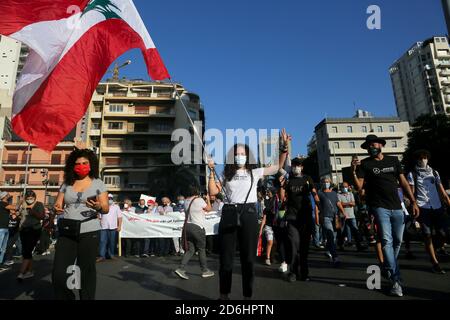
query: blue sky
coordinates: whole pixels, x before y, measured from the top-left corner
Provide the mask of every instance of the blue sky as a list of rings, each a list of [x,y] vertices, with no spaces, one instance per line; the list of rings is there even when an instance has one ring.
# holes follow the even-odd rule
[[[314,126],[326,116],[353,116],[355,109],[354,104],[379,116],[395,116],[396,112],[388,70],[389,66],[417,41],[422,41],[434,35],[446,35],[446,29],[439,0],[343,0],[308,1],[294,0],[232,0],[222,1],[200,0],[190,1],[180,0],[162,1],[134,0],[174,80],[183,84],[188,90],[199,94],[205,107],[207,120],[207,128],[217,128],[223,130],[227,128],[286,128],[293,136],[294,154],[306,152],[306,144],[313,134]],[[121,76],[149,79],[139,50],[132,50],[118,60],[133,59],[133,64],[121,70]],[[366,26],[367,7],[373,3],[381,7],[382,30],[369,31]]]

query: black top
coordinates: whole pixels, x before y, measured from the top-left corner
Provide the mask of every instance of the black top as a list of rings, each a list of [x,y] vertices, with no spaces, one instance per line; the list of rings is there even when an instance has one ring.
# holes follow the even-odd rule
[[[148,209],[148,207],[147,206],[141,207],[139,205],[135,207],[135,213],[138,214],[144,214]]]
[[[45,216],[45,209],[44,205],[40,202],[36,202],[32,208],[27,208],[28,213],[22,225],[22,228],[27,228],[39,229],[42,227],[41,222]]]
[[[275,211],[276,205],[276,201],[277,201],[276,197],[273,197],[268,200],[266,200],[264,201],[265,205],[265,209],[264,209],[263,213],[266,217],[266,220],[265,225],[272,227],[273,227],[275,217],[276,213]]]
[[[358,178],[364,178],[366,194],[366,202],[368,206],[376,208],[379,207],[391,210],[395,210],[402,209],[398,193],[399,183],[399,177],[403,172],[401,165],[397,157],[387,156],[385,155],[383,159],[379,161],[371,158],[367,158],[361,161],[361,165],[357,168],[357,174]]]
[[[312,220],[312,214],[311,216],[312,206],[311,201],[309,196],[314,186],[313,180],[308,175],[304,175],[300,177],[291,177],[287,183],[285,187],[286,192],[287,196],[286,213],[286,219],[291,220],[308,221]]]
[[[9,210],[5,210],[8,205],[7,203],[0,201],[0,229],[8,229],[10,214]]]

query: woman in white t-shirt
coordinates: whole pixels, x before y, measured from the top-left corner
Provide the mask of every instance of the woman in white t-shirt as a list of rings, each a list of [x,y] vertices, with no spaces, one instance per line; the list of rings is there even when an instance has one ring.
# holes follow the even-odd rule
[[[253,294],[254,267],[257,251],[258,229],[258,220],[256,209],[258,181],[265,176],[275,175],[281,166],[275,165],[265,168],[257,168],[256,161],[248,145],[237,144],[229,151],[226,161],[223,178],[219,182],[215,180],[214,162],[210,161],[209,166],[211,170],[208,186],[210,195],[216,195],[223,190],[225,198],[219,230],[220,256],[220,299],[228,301],[231,290],[233,262],[236,246],[236,237],[239,242],[241,264],[243,283],[243,295],[245,299],[250,299]],[[290,138],[283,128],[281,138],[279,163],[283,165],[287,156],[287,145]]]
[[[206,278],[214,276],[214,272],[210,271],[207,267],[206,252],[206,233],[205,228],[206,220],[205,216],[211,209],[211,205],[207,198],[208,204],[204,199],[199,196],[200,192],[198,186],[190,186],[188,192],[188,197],[184,204],[186,218],[186,222],[183,229],[183,241],[186,242],[185,251],[179,268],[174,271],[182,279],[188,280],[189,278],[186,274],[185,267],[197,250],[198,252],[200,265],[202,272],[202,277]]]

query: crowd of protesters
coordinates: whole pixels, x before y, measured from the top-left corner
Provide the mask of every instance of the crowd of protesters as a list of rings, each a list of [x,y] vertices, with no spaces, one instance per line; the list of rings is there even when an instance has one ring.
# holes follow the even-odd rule
[[[324,177],[317,183],[304,173],[304,158],[288,158],[287,145],[291,138],[283,129],[281,136],[279,164],[259,169],[249,146],[237,143],[228,153],[224,173],[217,177],[213,161],[209,163],[210,172],[207,192],[202,193],[196,185],[191,186],[173,203],[169,197],[146,201],[142,198],[135,204],[128,198],[119,203],[108,193],[105,185],[99,178],[97,157],[91,150],[77,149],[69,156],[65,169],[65,180],[53,207],[47,207],[36,199],[36,194],[29,189],[17,206],[8,192],[0,192],[0,271],[8,270],[16,258],[23,257],[17,280],[22,281],[33,277],[33,254],[47,255],[57,236],[52,280],[56,297],[60,299],[75,299],[73,292],[66,286],[70,266],[77,266],[82,270],[80,299],[94,299],[96,290],[96,263],[115,259],[118,252],[118,234],[122,227],[123,213],[165,215],[175,211],[184,213],[186,218],[181,238],[149,238],[137,239],[123,238],[121,244],[124,257],[148,258],[154,256],[181,256],[174,274],[188,281],[186,266],[194,255],[198,255],[202,278],[214,277],[215,273],[208,268],[207,255],[215,251],[219,256],[220,299],[227,300],[231,292],[235,250],[239,250],[242,273],[242,290],[244,299],[250,299],[253,294],[257,253],[261,255],[261,262],[268,266],[277,262],[278,271],[290,282],[314,280],[310,274],[308,256],[311,248],[322,251],[334,268],[342,267],[339,252],[356,249],[355,254],[372,246],[383,274],[390,282],[390,293],[395,296],[403,296],[403,285],[398,261],[401,245],[405,242],[406,258],[415,258],[410,249],[411,236],[420,230],[431,265],[430,271],[436,274],[446,274],[439,261],[450,257],[444,247],[449,238],[448,211],[450,199],[443,186],[439,173],[430,166],[431,153],[419,149],[414,155],[414,166],[406,172],[397,158],[383,154],[384,140],[374,135],[368,135],[361,147],[368,151],[368,157],[361,161],[355,156],[352,162],[352,178],[336,186],[329,177]],[[205,215],[212,211],[222,214],[217,236],[205,236]],[[274,177],[271,184],[261,183],[268,177]]]

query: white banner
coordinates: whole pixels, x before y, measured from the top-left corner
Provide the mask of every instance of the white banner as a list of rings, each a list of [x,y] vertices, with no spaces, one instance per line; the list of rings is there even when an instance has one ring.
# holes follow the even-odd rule
[[[158,214],[138,214],[126,212],[122,212],[122,228],[120,234],[120,238],[170,238],[181,237],[182,230],[185,219],[184,213],[176,212],[167,213],[167,214],[163,216]],[[205,215],[206,221],[205,230],[207,235],[213,235],[218,234],[218,230],[220,219],[220,215],[215,212],[211,212]]]

